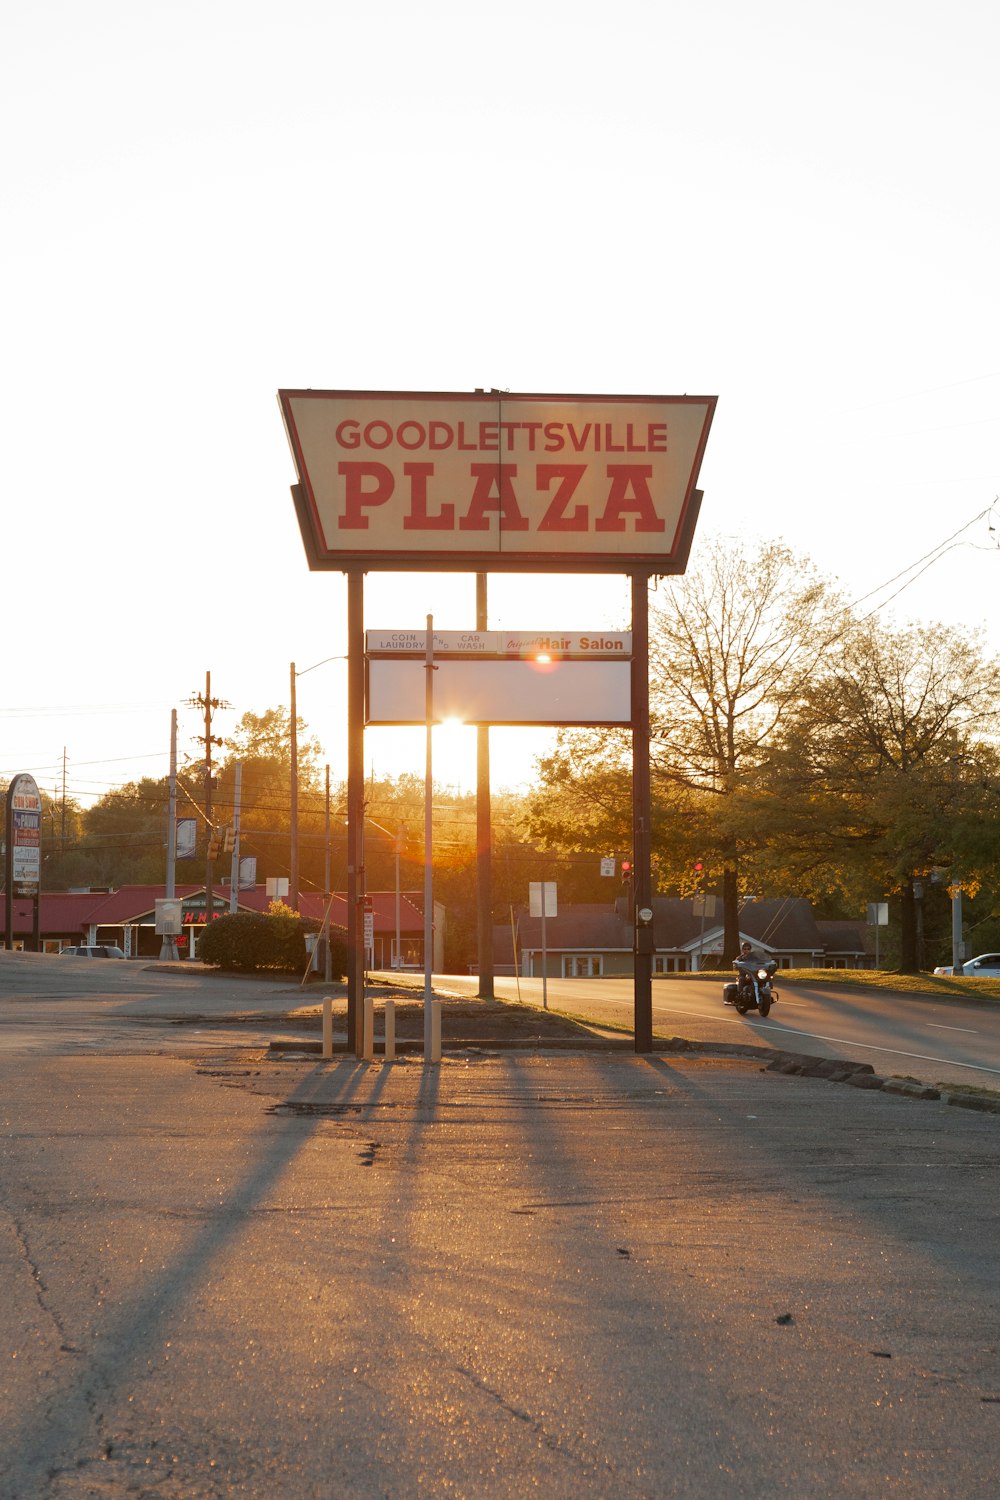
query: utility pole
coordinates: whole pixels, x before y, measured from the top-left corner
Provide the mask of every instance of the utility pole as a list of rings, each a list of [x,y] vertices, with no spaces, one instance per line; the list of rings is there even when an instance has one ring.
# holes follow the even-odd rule
[[[177,709],[171,709],[169,767],[167,863],[165,895],[168,900],[175,899],[176,865],[177,762]],[[176,935],[164,935],[161,941],[160,960],[175,961],[179,958]]]
[[[324,980],[329,984],[332,978],[332,958],[330,947],[331,872],[331,829],[330,806],[330,768],[328,763],[325,768],[325,840],[324,885],[325,937]]]
[[[212,745],[222,746],[224,742],[221,738],[212,734],[212,718],[215,711],[233,707],[228,701],[211,697],[211,673],[206,671],[206,682],[204,695],[194,694],[187,700],[188,706],[201,708],[204,716],[204,735],[195,737],[205,746],[205,774],[204,814],[206,829],[205,924],[214,918],[213,867],[214,860],[221,847],[221,839],[217,836],[213,821],[213,803],[212,794],[215,783],[212,773]]]
[[[239,875],[240,865],[240,828],[241,804],[242,762],[236,761],[235,768],[234,808],[232,838],[232,852],[230,886],[230,914],[236,914],[238,907],[238,896],[240,885]]]

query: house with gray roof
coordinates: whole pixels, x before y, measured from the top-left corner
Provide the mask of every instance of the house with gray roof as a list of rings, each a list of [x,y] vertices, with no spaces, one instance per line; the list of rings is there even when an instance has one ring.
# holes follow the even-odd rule
[[[546,918],[543,942],[542,920],[522,911],[516,918],[514,934],[509,926],[495,928],[495,960],[498,973],[515,971],[526,976],[579,977],[631,975],[633,964],[633,928],[626,898],[613,902],[561,906],[556,916]],[[873,967],[864,920],[822,922],[804,897],[745,899],[740,910],[740,938],[750,941],[755,950],[775,959],[780,968]],[[691,898],[653,897],[654,974],[693,972],[722,966],[723,936],[721,902],[713,912],[710,901],[703,910]]]

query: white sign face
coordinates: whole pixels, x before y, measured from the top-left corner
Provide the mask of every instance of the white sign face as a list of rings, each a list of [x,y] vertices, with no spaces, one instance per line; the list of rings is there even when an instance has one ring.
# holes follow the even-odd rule
[[[183,900],[173,898],[155,898],[155,931],[158,935],[167,936],[179,936],[183,930]]]
[[[555,882],[529,882],[529,915],[533,917],[554,917],[558,915],[557,886]]]
[[[433,631],[431,649],[435,660],[442,656],[472,656],[501,658],[577,657],[590,660],[607,657],[627,659],[631,656],[631,633],[587,632]],[[367,631],[366,651],[369,656],[426,656],[426,631],[414,630]]]
[[[631,662],[614,660],[511,659],[507,660],[473,658],[436,660],[433,673],[433,722],[452,721],[471,724],[619,726],[631,724]],[[422,660],[411,658],[374,658],[368,662],[366,722],[375,725],[426,723],[426,666]]]
[[[698,510],[697,479],[717,398],[690,396],[551,396],[490,392],[438,394],[284,390],[278,394],[299,481],[295,499],[311,568],[380,567],[391,569],[455,568],[470,571],[624,571],[640,565],[665,574],[684,570]]]
[[[601,877],[613,877],[616,872],[616,862],[614,857],[602,857],[600,863],[600,873]]]
[[[197,839],[197,819],[190,817],[176,818],[176,852],[175,856],[178,860],[191,858],[195,858]]]

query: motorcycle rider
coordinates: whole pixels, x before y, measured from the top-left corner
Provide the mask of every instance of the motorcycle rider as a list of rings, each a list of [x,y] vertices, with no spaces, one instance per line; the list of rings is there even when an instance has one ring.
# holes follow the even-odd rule
[[[740,963],[755,966],[762,964],[764,960],[762,956],[756,953],[749,941],[744,940],[740,945],[739,959]],[[741,967],[738,971],[738,984],[740,988],[753,987],[750,975]]]

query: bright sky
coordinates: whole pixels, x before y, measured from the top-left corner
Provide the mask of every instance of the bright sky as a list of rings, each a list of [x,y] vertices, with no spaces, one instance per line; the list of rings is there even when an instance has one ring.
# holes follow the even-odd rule
[[[281,387],[719,395],[702,475],[702,533],[781,537],[861,597],[962,533],[890,606],[896,616],[983,626],[1000,649],[1000,556],[983,514],[1000,492],[1000,374],[996,82],[1000,13],[993,0],[844,0],[834,8],[787,0],[706,0],[697,6],[660,0],[512,0],[498,11],[449,0],[347,4],[329,0],[50,1],[9,11],[0,66],[5,222],[0,251],[5,592],[0,781],[27,770],[48,790],[62,785],[85,801],[134,776],[166,774],[171,707],[180,707],[182,755],[201,726],[183,701],[206,684],[234,705],[214,726],[224,736],[242,713],[289,703],[289,663],[304,668],[344,651],[347,588],[340,574],[309,574],[288,490],[295,476],[274,393]],[[624,580],[490,580],[493,628],[628,628]],[[465,628],[475,622],[472,576],[368,575],[367,626]],[[298,706],[340,781],[345,776],[344,663],[331,662],[299,679]],[[367,736],[376,772],[423,771],[423,733],[384,729]],[[495,783],[523,781],[543,731],[493,731]],[[473,783],[474,736],[440,741],[440,779]]]

